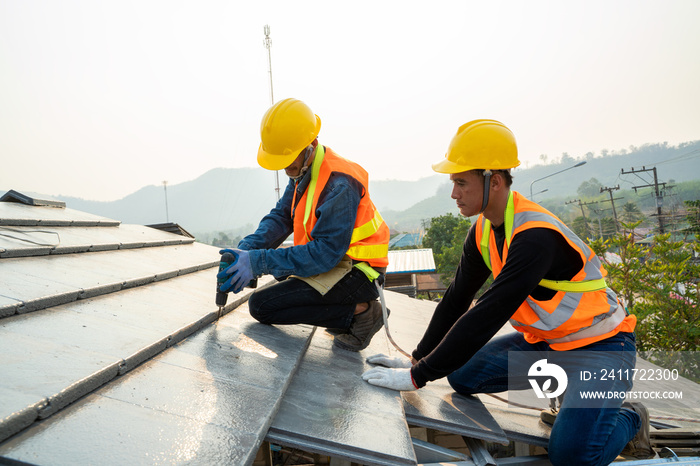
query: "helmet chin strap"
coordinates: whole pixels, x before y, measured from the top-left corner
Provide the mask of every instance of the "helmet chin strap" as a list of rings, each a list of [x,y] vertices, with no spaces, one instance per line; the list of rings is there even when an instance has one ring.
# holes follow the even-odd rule
[[[484,184],[483,199],[481,208],[479,212],[481,215],[487,206],[489,201],[490,183],[490,179],[492,175],[492,171],[487,169],[483,171],[484,180]]]
[[[305,149],[304,156],[304,162],[301,169],[300,170],[299,174],[295,177],[290,177],[292,180],[297,181],[301,179],[305,174],[308,171],[309,167],[307,164],[308,160],[314,149],[314,145],[310,145]]]

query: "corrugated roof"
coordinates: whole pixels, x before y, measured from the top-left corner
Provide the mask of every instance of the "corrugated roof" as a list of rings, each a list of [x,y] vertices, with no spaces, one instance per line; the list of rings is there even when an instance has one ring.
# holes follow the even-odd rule
[[[422,234],[418,233],[401,233],[390,239],[389,244],[389,249],[408,247],[420,246],[422,242]]]
[[[442,380],[415,392],[400,394],[365,383],[359,376],[368,366],[364,358],[377,352],[395,353],[384,334],[378,334],[369,347],[358,354],[335,349],[327,332],[304,325],[272,326],[259,324],[250,317],[246,304],[251,289],[232,296],[220,317],[214,301],[218,248],[194,242],[191,238],[61,208],[0,202],[0,333],[0,460],[40,465],[109,464],[251,464],[263,440],[368,465],[416,464],[425,447],[410,437],[409,424],[500,443],[515,439],[545,446],[549,430],[539,422],[538,413],[517,411],[489,397],[464,397],[453,392]],[[403,349],[414,349],[436,305],[386,291],[392,335]],[[697,385],[684,381],[684,417],[700,418]],[[259,287],[273,282],[261,279]]]
[[[389,263],[386,274],[405,273],[411,273],[434,272],[436,268],[435,265],[432,249],[411,249],[407,250],[388,251]]]

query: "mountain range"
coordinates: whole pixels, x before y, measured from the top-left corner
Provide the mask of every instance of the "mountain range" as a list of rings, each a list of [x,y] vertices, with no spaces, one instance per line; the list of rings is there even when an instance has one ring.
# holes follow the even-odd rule
[[[259,221],[274,205],[277,199],[274,174],[261,168],[215,168],[191,181],[167,186],[167,206],[164,186],[147,186],[119,200],[108,202],[92,201],[74,197],[54,196],[64,201],[68,207],[118,220],[124,223],[147,224],[174,222],[195,234],[222,231],[245,233],[253,230]],[[700,140],[675,146],[653,144],[596,157],[589,153],[585,158],[575,159],[564,154],[558,163],[513,169],[513,189],[529,196],[531,192],[536,200],[566,196],[577,197],[577,189],[583,182],[594,178],[604,186],[613,187],[618,185],[623,189],[653,183],[651,171],[630,174],[633,169],[657,167],[658,182],[680,182],[700,179]],[[370,195],[390,227],[398,231],[413,231],[421,226],[422,221],[448,212],[457,213],[454,201],[450,197],[451,186],[447,175],[437,175],[426,166],[426,177],[415,181],[387,180],[372,181],[370,176]],[[281,191],[288,180],[282,171],[280,175]],[[22,187],[10,187],[20,192]]]

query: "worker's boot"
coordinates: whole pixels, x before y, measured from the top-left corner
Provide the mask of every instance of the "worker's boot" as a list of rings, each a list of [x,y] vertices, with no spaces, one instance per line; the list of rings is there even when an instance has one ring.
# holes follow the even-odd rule
[[[551,408],[543,409],[540,413],[540,417],[541,421],[550,426],[554,426],[553,425],[556,419],[558,412],[559,411],[556,411]]]
[[[655,453],[650,444],[650,429],[649,414],[647,408],[640,402],[623,402],[622,409],[630,409],[635,412],[640,416],[641,422],[641,427],[635,436],[625,447],[621,453],[624,456],[631,456],[640,459],[645,459],[654,457]]]
[[[339,334],[334,337],[334,345],[340,348],[351,351],[360,351],[368,346],[372,338],[383,325],[382,305],[378,300],[371,301],[367,310],[354,316],[350,327],[347,333]]]
[[[550,399],[550,408],[540,411],[540,417],[541,421],[550,426],[553,426],[557,416],[559,410],[563,402],[563,395]]]
[[[348,333],[349,331],[349,329],[337,328],[326,328],[325,331],[326,332],[332,335],[336,335]]]

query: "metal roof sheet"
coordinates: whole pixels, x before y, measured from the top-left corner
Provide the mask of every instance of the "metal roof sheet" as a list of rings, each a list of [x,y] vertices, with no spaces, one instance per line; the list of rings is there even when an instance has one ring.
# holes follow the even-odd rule
[[[357,354],[335,350],[327,333],[305,326],[270,326],[259,324],[249,316],[245,303],[252,290],[230,297],[222,318],[214,304],[214,287],[218,248],[197,243],[170,243],[177,235],[55,208],[0,202],[0,217],[9,211],[11,228],[26,232],[32,224],[53,224],[65,242],[63,251],[47,245],[27,246],[13,237],[0,244],[0,439],[0,460],[54,465],[99,462],[105,464],[187,463],[192,464],[250,464],[264,438],[311,451],[370,464],[415,464],[407,422],[502,443],[505,438],[545,445],[549,430],[540,423],[537,413],[519,411],[486,397],[460,397],[439,381],[415,392],[401,394],[366,384],[361,378],[367,353],[392,351],[384,334],[378,334],[368,349]],[[437,304],[386,291],[391,314],[389,323],[393,338],[407,351],[415,347]],[[699,416],[700,396],[697,384],[684,380],[682,387],[690,392],[683,416]],[[649,405],[650,412],[669,412],[667,406]],[[268,277],[259,286],[272,282]]]
[[[389,248],[413,247],[421,245],[422,241],[422,234],[418,233],[404,233],[394,236],[389,242]]]
[[[430,383],[419,391],[402,393],[407,421],[414,425],[501,443],[507,443],[507,438],[497,423],[478,399],[473,397],[466,397],[455,393],[444,379]],[[392,310],[389,320],[389,327],[392,337],[403,351],[410,351],[416,347],[422,337],[435,309],[435,302],[413,299],[399,293],[385,292],[388,308]],[[400,354],[392,347],[388,352]]]
[[[25,313],[98,295],[130,288],[143,284],[159,281],[216,266],[218,261],[212,248],[198,243],[157,248],[134,249],[78,254],[2,259],[3,285],[0,294],[0,317],[19,313]]]
[[[189,244],[193,243],[194,239],[138,225],[124,225],[104,226],[104,228],[64,226],[45,226],[40,228],[23,226],[5,227],[0,226],[0,258],[56,254],[71,254],[75,253],[162,246],[169,245]]]
[[[65,208],[65,202],[54,198],[50,196],[34,193],[25,192],[21,193],[14,190],[10,190],[0,197],[0,202],[16,202],[36,206],[49,206],[61,208]]]
[[[121,222],[103,217],[67,208],[59,208],[47,206],[29,206],[13,202],[0,202],[0,225],[5,226],[41,226],[116,226]]]
[[[46,420],[23,431],[0,446],[0,457],[36,464],[91,464],[99,457],[99,463],[107,465],[140,464],[251,464],[282,398],[296,365],[306,349],[313,327],[299,325],[279,328],[256,324],[243,306],[190,337]]]
[[[293,379],[267,437],[269,441],[315,453],[321,453],[367,465],[415,465],[416,460],[399,392],[368,385],[360,378],[360,374],[370,367],[364,360],[368,355],[387,350],[387,341],[384,335],[378,334],[366,349],[358,353],[345,351],[334,347],[332,337],[320,329],[316,333]]]

